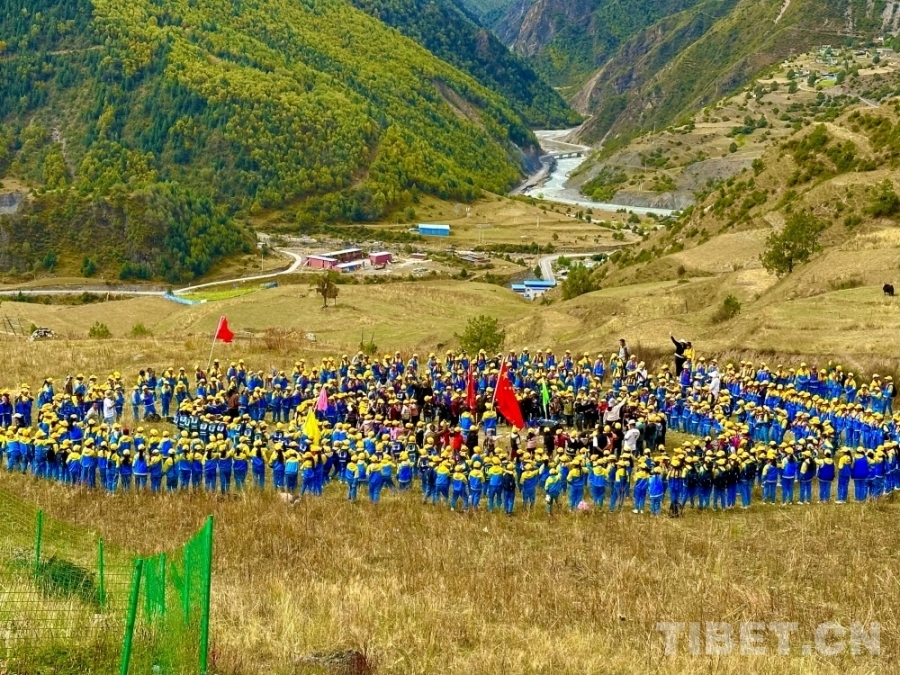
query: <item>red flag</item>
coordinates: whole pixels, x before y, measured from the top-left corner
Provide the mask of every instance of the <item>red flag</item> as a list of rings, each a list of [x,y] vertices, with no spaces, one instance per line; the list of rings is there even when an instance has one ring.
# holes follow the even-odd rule
[[[470,411],[474,414],[476,407],[477,401],[475,383],[473,373],[472,365],[470,362],[467,378],[467,382],[466,403]]]
[[[235,334],[229,329],[226,317],[221,316],[215,334],[215,339],[227,343],[231,343]]]
[[[511,383],[506,373],[506,364],[504,363],[499,374],[496,389],[495,398],[497,409],[509,423],[521,429],[525,427],[525,424],[518,401]]]

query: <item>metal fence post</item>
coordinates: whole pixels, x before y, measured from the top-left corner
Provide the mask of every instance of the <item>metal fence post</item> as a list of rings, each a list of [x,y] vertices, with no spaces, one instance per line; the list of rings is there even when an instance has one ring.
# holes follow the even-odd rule
[[[35,549],[34,572],[36,576],[39,574],[40,568],[42,541],[43,519],[43,511],[39,509],[36,515]]]
[[[106,596],[105,573],[104,541],[103,541],[102,537],[98,539],[98,561],[99,603],[101,611],[104,611],[106,607]]]
[[[212,565],[213,531],[213,516],[209,515],[207,521],[204,534],[205,554],[203,561],[203,585],[201,591],[201,620],[199,664],[200,675],[207,675],[208,667],[211,591]]]
[[[125,632],[124,636],[122,658],[120,666],[120,675],[128,675],[130,661],[132,650],[133,637],[139,600],[139,595],[143,564],[143,559],[135,559],[132,584]]]

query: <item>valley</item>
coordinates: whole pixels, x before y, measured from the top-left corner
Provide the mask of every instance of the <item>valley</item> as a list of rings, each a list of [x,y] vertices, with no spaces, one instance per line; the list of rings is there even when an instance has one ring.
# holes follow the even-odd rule
[[[894,610],[899,418],[875,389],[899,380],[900,274],[900,2],[879,0],[240,0],[10,0],[0,10],[0,502],[27,506],[28,519],[0,518],[0,675],[107,675],[124,649],[125,614],[104,604],[102,550],[139,556],[162,595],[136,599],[138,658],[122,672],[157,675],[198,673],[195,654],[176,663],[172,645],[203,622],[185,621],[164,590],[182,582],[179,568],[148,562],[182,545],[214,514],[210,630],[206,675],[328,675],[646,672],[668,675],[890,672],[900,636]],[[795,622],[806,632],[828,623],[881,622],[880,654],[782,652],[670,655],[658,622],[707,622]],[[792,467],[820,488],[852,458],[863,498],[793,500]],[[110,490],[90,485],[96,457],[127,468],[145,445],[174,452]],[[105,410],[107,388],[122,387],[122,415],[97,435],[68,376],[77,375]],[[720,508],[701,508],[677,495],[701,464]],[[85,629],[14,642],[55,612]],[[488,510],[469,499],[480,481],[521,501]],[[58,476],[42,476],[37,450],[56,446],[66,459]],[[637,488],[655,478],[667,506],[645,512]],[[510,397],[529,414],[517,433],[506,422]],[[607,509],[597,492],[601,478],[626,499]],[[758,503],[776,475],[785,507]],[[30,538],[38,506],[48,515],[48,539]],[[284,478],[289,459],[294,482],[258,488],[258,475]],[[14,430],[33,396],[35,429]],[[178,413],[152,414],[157,390]],[[425,403],[442,416],[426,431]],[[529,479],[540,498],[524,504]],[[152,624],[168,610],[172,625]]]

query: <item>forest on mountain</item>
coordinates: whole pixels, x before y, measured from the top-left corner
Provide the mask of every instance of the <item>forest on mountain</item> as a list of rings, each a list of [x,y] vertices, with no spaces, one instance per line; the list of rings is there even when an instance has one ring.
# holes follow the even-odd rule
[[[631,0],[521,0],[518,6],[508,11],[507,16],[498,23],[497,30],[508,42],[515,52],[526,55],[531,63],[555,86],[567,87],[580,85],[600,67],[615,56],[623,45],[642,31],[664,18],[699,5],[704,0],[655,0],[651,2],[637,2]]]
[[[528,126],[504,97],[344,0],[235,0],[175,0],[163,3],[150,0],[10,0],[1,11],[5,29],[0,49],[0,174],[38,188],[18,215],[0,222],[8,237],[22,221],[51,223],[61,208],[84,214],[102,205],[111,222],[130,222],[147,208],[161,217],[148,225],[167,224],[159,251],[110,248],[104,258],[117,259],[125,274],[135,267],[172,280],[202,275],[218,257],[245,249],[252,240],[235,219],[267,208],[290,209],[300,222],[370,220],[416,199],[420,192],[467,202],[487,190],[505,192],[535,161],[539,148]],[[193,235],[217,237],[204,256],[186,249],[169,252],[169,246],[186,246],[177,229],[187,227],[177,212],[183,203],[204,204],[197,216],[209,219]],[[6,269],[28,269],[64,242],[48,235],[7,256]],[[533,114],[566,115],[566,109],[537,83],[532,90]]]
[[[610,148],[620,147],[637,133],[672,123],[740,87],[765,68],[794,53],[800,53],[818,44],[842,44],[848,40],[867,41],[893,30],[882,20],[885,3],[865,0],[655,0],[643,3],[632,0],[517,0],[493,26],[502,41],[528,60],[551,84],[563,90],[568,101],[582,114],[591,115],[581,132],[582,141],[596,143],[605,138]]]
[[[524,59],[508,50],[491,31],[479,24],[477,15],[449,0],[351,0],[356,7],[375,17],[419,43],[436,56],[460,69],[503,97],[528,125],[534,128],[556,128],[576,125],[581,117],[567,105],[561,96],[542,79]]]

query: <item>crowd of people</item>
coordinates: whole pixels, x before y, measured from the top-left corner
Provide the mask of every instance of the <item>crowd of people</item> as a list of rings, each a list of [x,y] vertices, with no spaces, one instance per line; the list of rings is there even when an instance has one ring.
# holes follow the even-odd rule
[[[612,355],[527,349],[495,355],[448,351],[443,355],[369,357],[362,353],[314,363],[299,359],[290,370],[255,371],[242,360],[195,368],[144,369],[129,383],[117,372],[104,379],[68,375],[60,387],[48,376],[34,397],[28,384],[0,396],[0,463],[8,470],[107,492],[138,490],[227,492],[268,487],[295,496],[319,496],[327,488],[344,490],[351,501],[363,497],[377,503],[385,492],[418,491],[424,504],[513,513],[518,498],[525,509],[568,510],[608,509],[660,515],[666,502],[671,510],[748,508],[760,495],[762,503],[848,502],[875,499],[900,488],[900,415],[893,414],[893,378],[874,374],[866,382],[839,366],[783,368],[745,362],[724,365],[696,354],[690,341],[673,339],[674,361],[650,371],[622,339]],[[494,399],[503,378],[512,385],[522,419],[521,428],[508,426]],[[689,439],[673,447],[666,439],[673,429]]]

